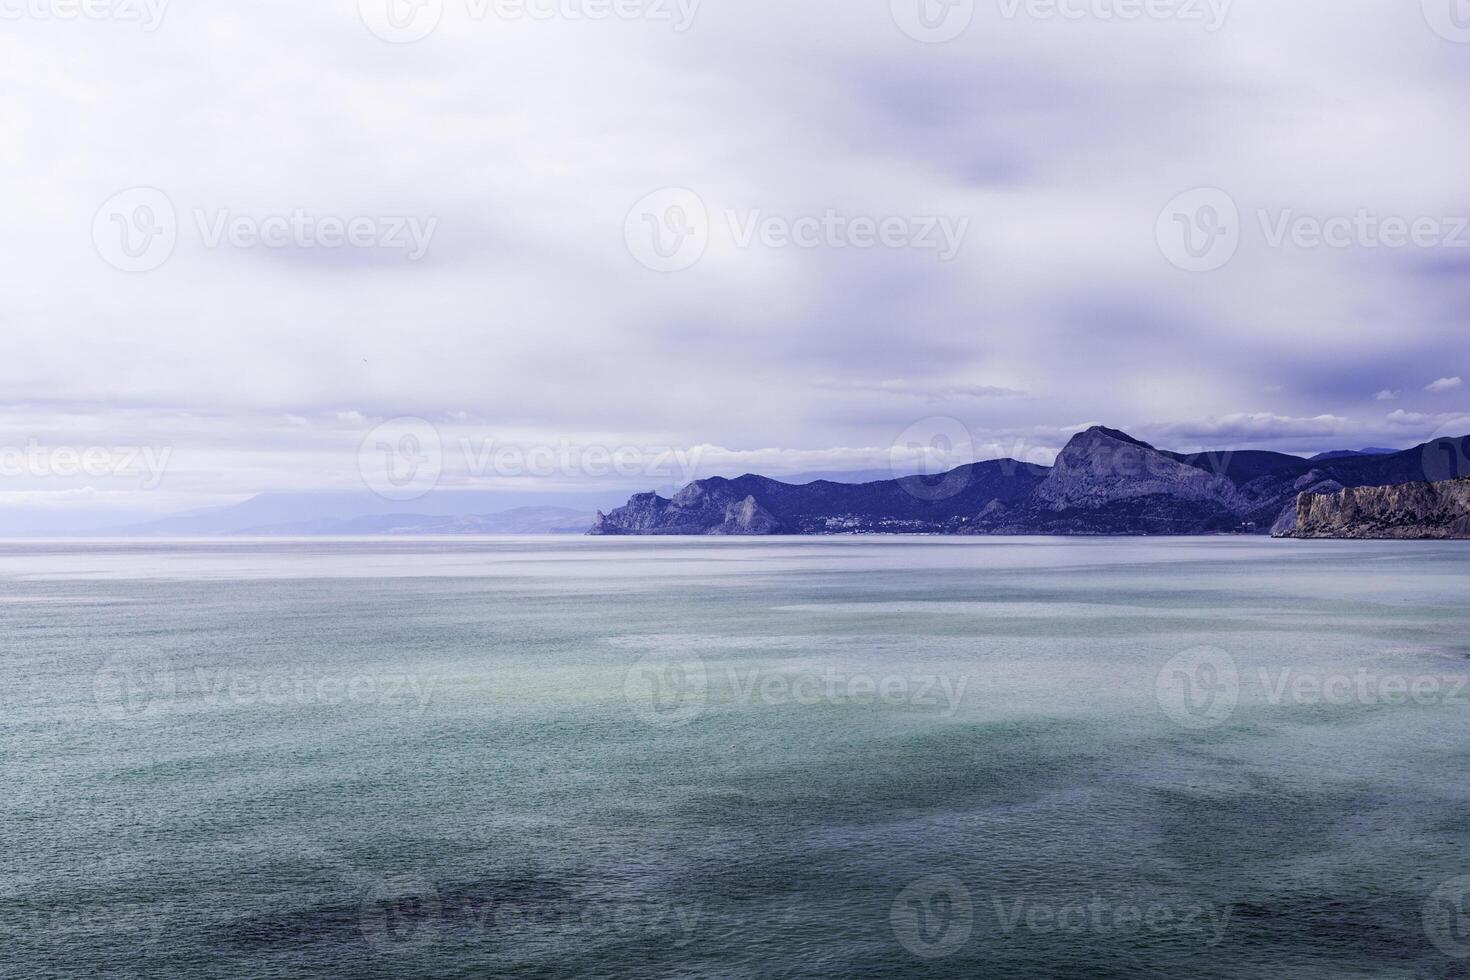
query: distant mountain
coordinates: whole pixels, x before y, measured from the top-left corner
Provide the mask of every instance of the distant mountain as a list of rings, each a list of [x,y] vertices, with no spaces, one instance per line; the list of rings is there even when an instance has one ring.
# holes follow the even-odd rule
[[[590,534],[813,534],[858,531],[918,532],[961,531],[970,518],[989,503],[1014,500],[1029,494],[1044,477],[1048,469],[1008,459],[971,464],[935,477],[914,476],[857,484],[820,481],[797,486],[750,474],[736,479],[712,478],[693,482],[669,499],[653,493],[635,495],[626,506],[597,517]]]
[[[816,471],[781,476],[781,482],[793,485],[802,485],[815,482],[826,482],[848,484],[859,484],[888,481],[910,475],[917,470],[905,469],[897,472],[893,469],[846,470]]]
[[[1366,448],[1359,450],[1339,450],[1321,453],[1309,458],[1314,462],[1348,457],[1390,455],[1398,452],[1398,450],[1377,448]]]
[[[598,516],[589,533],[603,535],[690,534],[952,533],[967,534],[1182,534],[1286,532],[1296,523],[1298,494],[1335,492],[1345,487],[1390,485],[1470,474],[1470,439],[1446,439],[1397,453],[1336,455],[1314,460],[1277,453],[1253,451],[1184,454],[1162,451],[1123,432],[1099,426],[1073,436],[1052,467],[1000,460],[971,464],[936,477],[912,477],[853,485],[821,482],[798,486],[757,476],[695,481],[668,499],[654,493],[635,495],[625,506]]]
[[[495,515],[525,508],[550,508],[591,515],[597,507],[606,505],[607,495],[599,493],[558,494],[553,497],[545,493],[440,490],[409,502],[389,500],[368,492],[332,493],[262,493],[234,505],[172,516],[168,518],[108,529],[109,533],[132,536],[225,536],[260,533],[275,534],[282,527],[297,526],[291,533],[385,533],[380,531],[347,532],[312,528],[334,528],[361,519],[363,528],[373,527],[378,518],[385,527],[406,515],[419,525],[431,519],[474,519],[465,515]],[[520,533],[506,531],[474,533]]]
[[[450,517],[408,513],[366,516],[344,520],[327,519],[248,528],[236,533],[242,536],[331,536],[412,535],[536,534],[583,534],[594,523],[594,514],[561,507],[524,507],[494,514],[455,516]]]

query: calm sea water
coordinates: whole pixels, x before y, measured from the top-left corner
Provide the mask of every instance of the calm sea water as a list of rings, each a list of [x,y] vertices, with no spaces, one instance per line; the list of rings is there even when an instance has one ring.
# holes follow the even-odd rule
[[[851,538],[742,541],[605,539],[0,544],[0,747],[6,779],[0,798],[0,972],[7,976],[718,977],[1445,977],[1470,975],[1470,546],[1450,543]]]

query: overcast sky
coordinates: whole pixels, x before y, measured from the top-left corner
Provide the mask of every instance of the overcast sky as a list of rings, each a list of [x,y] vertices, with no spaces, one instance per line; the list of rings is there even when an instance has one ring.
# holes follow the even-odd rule
[[[1104,422],[1169,448],[1263,447],[1295,452],[1369,445],[1408,446],[1470,423],[1470,256],[1467,94],[1470,41],[1449,0],[1059,0],[581,0],[245,0],[5,0],[0,0],[0,166],[8,203],[0,262],[7,357],[0,358],[0,443],[34,458],[5,468],[0,501],[15,506],[180,509],[265,490],[360,489],[363,440],[388,419],[424,419],[444,449],[441,479],[455,486],[576,485],[588,449],[696,453],[707,469],[780,473],[887,466],[893,445],[968,438],[975,454],[1048,459],[1077,427]],[[149,448],[168,463],[160,481],[95,454],[90,474],[48,455],[58,447]],[[575,465],[488,461],[497,448],[569,447]]]

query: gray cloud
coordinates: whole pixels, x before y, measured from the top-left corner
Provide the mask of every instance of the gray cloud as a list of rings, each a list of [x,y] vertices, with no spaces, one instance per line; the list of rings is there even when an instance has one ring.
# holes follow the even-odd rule
[[[1308,450],[1348,444],[1404,444],[1434,431],[1464,389],[1424,390],[1425,376],[1462,377],[1465,250],[1271,243],[1276,221],[1358,215],[1451,221],[1469,211],[1462,186],[1470,134],[1460,125],[1470,49],[1430,30],[1418,6],[1355,0],[1239,0],[1218,32],[1175,21],[1039,20],[982,4],[970,29],[948,44],[921,44],[898,30],[885,3],[854,7],[706,1],[685,33],[654,21],[475,21],[453,0],[438,30],[416,44],[386,44],[363,27],[353,3],[304,4],[265,0],[243,7],[174,4],[154,32],[116,23],[13,22],[0,41],[0,75],[11,95],[0,117],[12,197],[0,259],[7,300],[0,314],[12,355],[0,363],[6,438],[175,445],[177,499],[344,484],[361,433],[378,419],[409,414],[496,440],[719,447],[735,463],[805,469],[868,464],[906,428],[930,414],[955,415],[987,446],[1054,446],[1073,419],[1099,420],[1181,448],[1250,444]],[[413,215],[439,223],[422,261],[374,247],[209,247],[193,216],[222,209],[257,221],[299,209],[343,219]],[[790,223],[831,211],[846,219],[967,219],[962,247],[948,262],[920,247],[741,246],[726,215],[756,212]],[[179,242],[167,262],[151,272],[123,273],[104,262],[92,240],[94,215],[112,195],[133,185],[163,189],[179,214]],[[623,224],[634,201],[663,186],[694,190],[712,216],[706,254],[684,272],[653,273],[630,255]],[[1240,248],[1227,265],[1203,274],[1173,267],[1155,239],[1156,218],[1169,199],[1196,186],[1225,189],[1241,211]],[[1378,396],[1399,392],[1393,417]]]

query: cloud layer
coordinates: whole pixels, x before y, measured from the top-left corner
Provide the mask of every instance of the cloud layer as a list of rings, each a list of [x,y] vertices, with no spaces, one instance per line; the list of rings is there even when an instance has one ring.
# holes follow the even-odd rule
[[[1463,105],[1470,45],[1421,5],[1352,0],[1150,5],[1164,14],[1125,19],[1126,3],[868,4],[645,0],[599,3],[363,2],[135,5],[118,0],[110,17],[60,20],[44,2],[24,6],[0,39],[0,136],[11,201],[0,264],[10,356],[0,361],[4,444],[170,447],[169,475],[147,506],[353,483],[361,440],[381,420],[410,415],[483,445],[708,448],[732,466],[801,470],[875,465],[910,428],[932,418],[960,420],[976,447],[1046,456],[1078,419],[1107,422],[1178,449],[1249,445],[1290,451],[1417,442],[1463,414],[1470,243]],[[1226,236],[1203,241],[1209,271],[1186,271],[1165,205],[1199,188],[1222,192],[1236,214]],[[115,478],[27,471],[8,492],[143,493]],[[1193,209],[1176,230],[1204,236],[1229,214]]]

